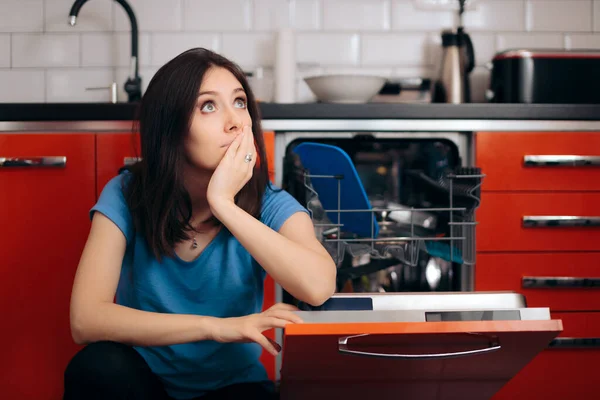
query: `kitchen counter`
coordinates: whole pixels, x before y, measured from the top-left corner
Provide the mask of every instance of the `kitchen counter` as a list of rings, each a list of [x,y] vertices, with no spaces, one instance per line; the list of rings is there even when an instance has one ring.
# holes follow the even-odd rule
[[[548,130],[552,131],[571,130],[600,130],[600,105],[512,104],[500,104],[482,103],[457,105],[445,104],[340,104],[306,103],[290,104],[260,103],[264,129],[277,131],[464,131]],[[131,121],[135,118],[136,104],[122,103],[117,104],[103,103],[66,103],[12,104],[0,104],[0,131],[47,130],[64,129],[65,122],[69,122],[68,130],[92,129],[97,131],[131,129]]]

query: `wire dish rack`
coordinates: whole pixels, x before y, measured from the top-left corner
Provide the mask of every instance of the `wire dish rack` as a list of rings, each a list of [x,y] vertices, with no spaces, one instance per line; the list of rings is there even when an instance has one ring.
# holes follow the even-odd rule
[[[423,250],[454,263],[470,265],[475,264],[475,230],[477,223],[475,219],[475,210],[480,204],[480,188],[482,180],[485,176],[478,168],[465,168],[459,167],[436,180],[427,177],[420,171],[411,171],[413,176],[422,180],[424,184],[441,195],[445,193],[447,206],[441,207],[419,208],[400,206],[373,207],[369,209],[341,209],[341,181],[344,175],[311,175],[310,171],[303,169],[299,172],[303,178],[306,191],[306,207],[311,216],[317,236],[334,260],[339,269],[346,257],[358,258],[365,257],[371,260],[381,260],[375,265],[361,267],[364,271],[353,268],[358,275],[371,273],[391,265],[400,263],[410,266],[416,266]],[[370,213],[376,220],[380,231],[376,236],[374,223],[369,236],[362,237],[344,232],[344,224],[340,223],[343,213]],[[324,209],[312,184],[315,179],[330,179],[332,185],[337,185],[337,209]],[[432,230],[424,229],[435,220],[440,221],[434,234]]]

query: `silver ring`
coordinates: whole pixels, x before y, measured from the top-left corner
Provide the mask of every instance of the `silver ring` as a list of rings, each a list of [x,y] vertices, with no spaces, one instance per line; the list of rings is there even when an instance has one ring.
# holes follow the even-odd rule
[[[248,153],[248,155],[247,153],[244,159],[245,162],[248,163],[252,161],[252,153]]]

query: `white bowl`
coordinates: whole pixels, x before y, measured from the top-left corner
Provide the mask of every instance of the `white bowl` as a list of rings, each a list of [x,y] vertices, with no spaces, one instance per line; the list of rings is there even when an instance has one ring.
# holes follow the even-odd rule
[[[387,80],[385,77],[369,75],[356,75],[342,74],[340,75],[326,75],[305,77],[304,80],[315,95],[317,99],[323,102],[344,103],[363,103],[367,102],[381,90]]]

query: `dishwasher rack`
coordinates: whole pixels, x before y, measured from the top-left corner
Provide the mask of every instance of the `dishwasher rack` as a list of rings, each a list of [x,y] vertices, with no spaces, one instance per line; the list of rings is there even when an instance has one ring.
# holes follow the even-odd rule
[[[306,207],[311,216],[317,236],[332,257],[339,269],[346,254],[352,257],[367,257],[372,260],[390,260],[390,265],[401,263],[410,266],[416,266],[422,250],[435,248],[444,255],[447,261],[460,264],[474,265],[476,256],[475,239],[475,231],[477,223],[475,219],[475,210],[479,204],[479,189],[484,175],[476,168],[459,168],[452,173],[447,174],[436,181],[442,188],[446,188],[448,193],[448,206],[427,208],[403,207],[390,207],[363,209],[341,209],[341,185],[342,175],[311,175],[309,170],[300,171],[304,178],[304,186],[307,191]],[[388,226],[396,224],[388,219],[392,212],[409,213],[409,222],[405,225],[406,235],[385,237],[375,235],[373,226],[369,237],[348,236],[344,234],[343,224],[339,223],[342,213],[366,213],[375,217],[379,216],[378,225]],[[442,214],[447,213],[447,235],[421,235],[416,232],[415,214],[420,212]],[[332,184],[337,185],[338,203],[336,209],[324,209],[319,200],[319,196],[311,184],[313,179],[330,179]],[[458,194],[471,197],[476,205],[471,207],[457,207],[455,196]],[[365,273],[374,272],[381,267],[370,271],[366,269]],[[329,218],[327,214],[336,216],[338,218]]]

